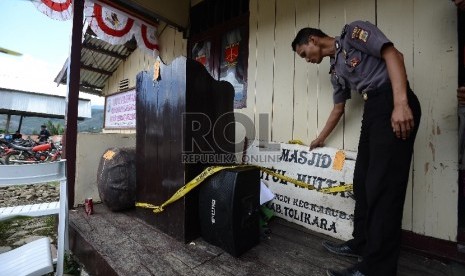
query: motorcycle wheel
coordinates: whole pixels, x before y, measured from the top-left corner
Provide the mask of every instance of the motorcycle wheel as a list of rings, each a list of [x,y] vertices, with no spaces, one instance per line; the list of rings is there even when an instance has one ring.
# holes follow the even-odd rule
[[[7,154],[7,156],[5,158],[5,163],[6,165],[15,164],[24,164],[21,162],[16,162],[19,161],[24,161],[28,159],[28,154],[22,154],[18,152],[14,152]]]

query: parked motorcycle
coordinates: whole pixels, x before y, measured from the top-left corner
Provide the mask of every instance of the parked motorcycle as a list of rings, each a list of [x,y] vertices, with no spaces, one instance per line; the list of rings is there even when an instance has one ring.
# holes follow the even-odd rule
[[[25,164],[47,162],[56,161],[61,159],[61,146],[57,146],[53,143],[49,143],[41,144],[29,147],[15,144],[11,143],[10,148],[6,149],[5,164]]]

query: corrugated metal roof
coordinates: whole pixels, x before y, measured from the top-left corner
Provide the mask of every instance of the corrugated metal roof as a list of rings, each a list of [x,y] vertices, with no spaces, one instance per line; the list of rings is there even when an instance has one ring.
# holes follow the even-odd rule
[[[61,96],[45,94],[33,92],[1,88],[0,89],[0,114],[20,115],[37,117],[58,118],[64,118],[66,107],[66,101],[65,97]],[[87,99],[79,99],[78,104],[78,118],[92,118],[91,109],[91,101]]]
[[[80,81],[80,91],[102,96],[102,92],[107,80],[124,60],[126,60],[129,56],[137,47],[135,39],[133,39],[123,45],[112,45],[99,39],[88,29],[84,37],[84,41],[82,43],[81,58]],[[67,84],[67,78],[68,60],[67,59],[62,69],[55,79],[56,84]]]

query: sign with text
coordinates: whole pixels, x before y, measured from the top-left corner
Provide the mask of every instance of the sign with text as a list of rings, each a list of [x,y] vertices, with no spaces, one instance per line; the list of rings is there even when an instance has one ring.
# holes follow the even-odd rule
[[[136,100],[135,88],[126,92],[116,94],[106,97],[105,114],[105,128],[136,128],[136,109],[135,107],[136,103],[135,98]]]
[[[244,158],[245,163],[266,167],[279,174],[299,180],[312,185],[317,189],[337,186],[347,184],[352,184],[356,153],[327,147],[319,148],[309,151],[308,146],[281,143],[273,144],[264,144],[254,141],[247,149]],[[351,238],[353,227],[353,214],[355,203],[352,197],[352,192],[342,192],[327,194],[301,187],[267,174],[268,173],[261,171],[261,178],[275,195],[269,206],[274,210],[276,216],[303,226],[311,230],[325,234],[345,241]]]

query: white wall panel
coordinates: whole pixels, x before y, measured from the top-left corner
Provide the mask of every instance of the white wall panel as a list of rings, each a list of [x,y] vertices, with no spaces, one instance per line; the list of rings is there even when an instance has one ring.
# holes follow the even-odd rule
[[[352,99],[346,102],[346,111],[344,116],[343,147],[348,150],[357,151],[358,149],[358,144],[360,133],[364,102],[360,94],[356,91],[352,91]],[[376,25],[376,1],[370,0],[344,0],[344,24],[347,24],[357,20],[368,21]],[[338,31],[341,32],[342,29]]]
[[[414,57],[413,78],[414,87],[422,106],[422,119],[415,146],[414,165],[413,206],[413,232],[448,240],[455,240],[457,232],[457,181],[458,177],[457,154],[457,105],[456,94],[457,72],[457,52],[456,9],[452,2],[444,1],[414,1]]]
[[[287,0],[276,0],[276,16],[275,39],[275,54],[273,86],[272,107],[271,140],[278,142],[287,142],[292,139],[294,104],[293,82],[294,76],[294,53],[290,46],[294,37],[295,19],[295,13],[294,6]]]
[[[292,139],[299,140],[308,145],[317,136],[317,113],[318,67],[308,63],[297,55],[294,55],[295,63],[294,72],[294,95],[293,134]],[[293,40],[298,31],[305,27],[317,27],[319,20],[318,16],[319,10],[318,0],[295,0],[295,30]],[[292,41],[289,41],[289,46]]]
[[[394,45],[403,55],[408,78],[413,90],[414,80],[413,68],[414,54],[414,17],[413,0],[394,0],[390,1],[378,1],[377,24],[378,26],[394,44]],[[412,231],[413,213],[412,214],[413,194],[413,164],[411,167],[404,208],[403,221],[403,229]],[[392,20],[392,18],[396,18],[396,20]]]
[[[274,73],[273,73],[275,54],[275,19],[276,14],[275,7],[275,0],[259,0],[257,10],[258,25],[257,30],[257,55],[256,68],[257,72],[256,79],[256,98],[257,100],[255,108],[255,123],[258,128],[258,138],[261,140],[265,140],[269,141],[271,137],[272,98],[274,90],[273,83]],[[268,123],[263,120],[259,121],[260,116],[268,116]]]
[[[258,50],[257,46],[258,42],[258,8],[259,0],[249,0],[249,51],[247,75],[247,91],[246,108],[240,109],[236,109],[235,112],[239,114],[236,117],[236,151],[238,160],[241,160],[242,151],[244,147],[244,139],[246,138],[251,140],[255,140],[256,129],[255,124],[256,102],[257,101],[256,94],[257,68],[257,60]]]
[[[317,97],[318,97],[317,115],[318,121],[318,135],[325,125],[328,117],[334,105],[333,102],[333,89],[330,80],[329,69],[330,71],[329,60],[327,57],[318,67],[319,88]],[[331,36],[340,35],[342,28],[345,23],[345,19],[344,0],[332,0],[330,1],[320,1],[320,16],[319,20],[320,24],[319,27],[322,31]],[[343,124],[339,123],[335,129],[327,139],[325,145],[330,147],[343,148]]]

